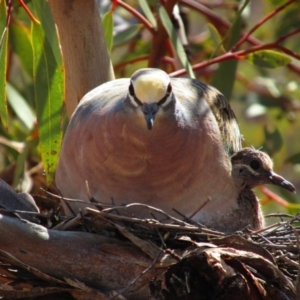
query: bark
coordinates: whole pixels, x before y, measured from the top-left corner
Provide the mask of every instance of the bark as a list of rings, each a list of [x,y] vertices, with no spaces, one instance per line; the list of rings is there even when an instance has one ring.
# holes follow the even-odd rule
[[[123,242],[115,239],[84,232],[69,232],[53,230],[48,230],[42,226],[3,215],[0,215],[0,250],[5,251],[20,261],[53,277],[63,280],[78,280],[88,286],[94,288],[100,289],[102,292],[107,293],[112,290],[117,291],[124,289],[133,280],[152,264],[153,260],[132,244],[127,242]],[[130,299],[149,299],[148,283],[153,277],[161,275],[166,269],[162,267],[161,269],[158,264],[143,275],[122,294]]]
[[[67,112],[69,119],[81,98],[89,91],[97,86],[110,80],[114,79],[114,75],[105,40],[99,12],[96,1],[92,0],[85,1],[79,0],[48,0],[58,31],[63,58],[65,71],[65,100]]]

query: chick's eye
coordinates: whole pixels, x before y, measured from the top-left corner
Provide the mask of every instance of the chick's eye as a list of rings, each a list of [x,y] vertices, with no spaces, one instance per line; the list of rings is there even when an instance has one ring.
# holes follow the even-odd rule
[[[250,163],[250,167],[254,170],[258,170],[260,166],[260,162],[257,160],[252,160]]]

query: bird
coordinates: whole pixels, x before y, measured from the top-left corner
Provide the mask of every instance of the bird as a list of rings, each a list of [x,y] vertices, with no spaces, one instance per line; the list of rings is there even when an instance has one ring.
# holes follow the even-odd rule
[[[225,216],[220,216],[220,218],[212,220],[210,224],[207,224],[210,228],[229,233],[235,232],[247,228],[251,230],[258,230],[264,227],[264,217],[259,202],[259,200],[252,189],[258,186],[266,184],[271,184],[279,186],[293,193],[297,192],[294,185],[273,171],[273,163],[269,155],[262,151],[254,149],[255,148],[246,147],[231,156],[232,168],[232,177],[239,192],[237,199],[237,201],[239,208],[233,210]]]
[[[193,215],[193,219],[204,222],[213,215],[225,214],[238,208],[237,201],[238,192],[231,174],[231,165],[230,156],[241,149],[242,138],[234,112],[223,94],[215,88],[196,79],[171,77],[163,70],[152,68],[146,68],[135,71],[130,78],[122,78],[107,82],[88,92],[79,103],[70,120],[63,141],[55,177],[55,185],[63,197],[89,201],[90,196],[102,205],[121,205],[131,203],[142,203],[159,208],[174,216],[173,207],[187,216]],[[86,207],[95,207],[93,203],[84,204],[76,202],[69,203],[74,213]],[[143,211],[139,208],[134,215],[146,216],[147,210]],[[195,213],[202,206],[200,213]]]

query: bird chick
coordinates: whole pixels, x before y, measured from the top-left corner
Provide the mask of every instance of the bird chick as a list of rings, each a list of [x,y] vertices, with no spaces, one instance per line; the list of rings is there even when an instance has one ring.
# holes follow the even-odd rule
[[[269,184],[277,185],[286,189],[293,193],[296,191],[294,186],[289,182],[279,175],[273,171],[273,163],[270,157],[265,153],[261,151],[250,148],[245,148],[232,155],[231,160],[233,168],[232,169],[232,174],[234,181],[236,185],[239,190],[250,189],[260,185]]]
[[[248,227],[253,230],[258,230],[264,226],[264,219],[258,199],[252,189],[257,186],[267,184],[271,184],[279,186],[286,189],[291,192],[296,192],[295,188],[292,183],[289,182],[273,171],[273,163],[270,157],[264,152],[250,148],[244,148],[231,156],[232,168],[232,177],[239,192],[237,200],[239,208],[234,210],[226,216],[221,216],[217,224],[212,224],[211,227],[223,231],[231,233],[242,229]]]

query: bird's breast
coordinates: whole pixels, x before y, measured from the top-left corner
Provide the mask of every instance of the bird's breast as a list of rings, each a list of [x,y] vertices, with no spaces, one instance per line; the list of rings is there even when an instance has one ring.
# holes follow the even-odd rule
[[[96,199],[110,203],[113,197],[116,204],[135,202],[141,202],[167,209],[171,207],[179,207],[184,204],[186,210],[190,212],[208,197],[215,197],[215,186],[219,185],[225,196],[227,187],[226,180],[230,180],[230,174],[228,158],[218,137],[219,133],[215,119],[209,115],[203,116],[202,120],[198,120],[199,124],[193,128],[185,126],[173,119],[157,119],[151,131],[144,127],[133,122],[128,121],[124,115],[120,115],[112,120],[108,119],[105,124],[100,125],[94,129],[94,136],[90,134],[85,136],[86,141],[79,146],[84,157],[85,163],[81,173],[84,181],[88,178],[97,178],[97,181],[91,180],[90,188]]]

